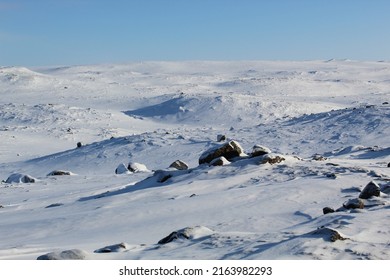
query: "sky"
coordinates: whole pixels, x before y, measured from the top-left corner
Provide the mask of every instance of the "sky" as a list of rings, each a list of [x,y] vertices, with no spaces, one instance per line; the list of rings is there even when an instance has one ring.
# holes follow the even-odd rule
[[[178,0],[0,0],[0,66],[34,66],[99,64],[157,60],[161,61],[196,60],[320,60],[325,59],[378,60],[390,60],[390,1],[386,0]]]

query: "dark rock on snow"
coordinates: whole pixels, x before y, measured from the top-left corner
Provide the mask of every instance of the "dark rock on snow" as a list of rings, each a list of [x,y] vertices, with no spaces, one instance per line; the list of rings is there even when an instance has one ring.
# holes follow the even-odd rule
[[[71,175],[73,174],[69,171],[59,170],[55,170],[51,172],[46,176],[62,176],[67,175]]]
[[[323,210],[323,214],[326,214],[335,212],[336,211],[332,208],[328,207],[324,207]]]
[[[174,168],[178,170],[187,170],[189,167],[186,163],[180,160],[176,160],[176,161],[172,163],[169,167],[172,168]]]
[[[368,183],[362,191],[359,196],[359,198],[363,199],[367,199],[372,197],[374,196],[379,197],[380,195],[380,188],[378,184],[373,181],[372,181]]]

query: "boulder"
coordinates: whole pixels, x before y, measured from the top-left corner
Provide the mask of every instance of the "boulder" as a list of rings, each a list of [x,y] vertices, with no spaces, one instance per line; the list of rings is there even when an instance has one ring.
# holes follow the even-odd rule
[[[380,188],[378,184],[373,181],[372,181],[368,183],[362,191],[359,196],[359,198],[363,199],[367,199],[372,197],[374,196],[379,197],[380,195]]]
[[[129,171],[127,167],[126,168],[125,164],[121,163],[122,164],[119,164],[117,168],[115,170],[115,174],[122,174],[129,173]]]
[[[178,239],[185,239],[194,240],[199,238],[203,238],[211,235],[215,232],[210,229],[206,227],[202,226],[196,226],[192,227],[187,227],[173,232],[159,241],[158,240],[158,244],[164,244],[169,243]]]
[[[122,243],[111,245],[98,249],[93,252],[98,253],[107,253],[120,252],[125,251],[128,247],[128,245],[126,243],[122,242]]]
[[[252,149],[252,151],[250,155],[251,157],[262,156],[266,154],[272,153],[270,152],[272,151],[268,148],[264,146],[259,145],[255,145]]]
[[[363,209],[364,207],[364,202],[359,198],[356,198],[352,199],[347,200],[349,201],[344,202],[343,207],[347,209]]]
[[[314,154],[316,155],[313,155],[312,159],[316,161],[323,161],[327,160],[327,158],[319,154]]]
[[[59,176],[70,175],[74,175],[73,173],[69,171],[59,170],[55,170],[51,172],[46,176]]]
[[[72,250],[67,250],[60,252],[52,252],[38,257],[37,260],[82,260],[86,258],[87,254],[87,253],[81,250],[77,249],[70,249]]]
[[[9,176],[5,182],[6,183],[34,183],[38,180],[37,179],[29,175],[25,174],[18,173],[14,173]]]
[[[133,173],[140,172],[147,172],[149,171],[145,165],[140,163],[136,163],[130,162],[128,165],[127,169],[131,172],[135,172]]]
[[[221,166],[230,164],[230,163],[225,157],[221,156],[222,157],[219,157],[215,159],[210,162],[209,166]]]
[[[233,158],[245,155],[243,150],[239,143],[237,143],[237,142],[233,140],[226,143],[217,146],[210,149],[206,151],[200,156],[199,160],[199,164],[208,163],[209,163],[213,160],[222,156],[229,160]]]
[[[390,161],[387,165],[387,167],[390,167]]]
[[[174,168],[178,170],[187,170],[189,168],[187,164],[184,162],[180,160],[176,160],[176,161],[172,163],[169,167],[172,168]]]

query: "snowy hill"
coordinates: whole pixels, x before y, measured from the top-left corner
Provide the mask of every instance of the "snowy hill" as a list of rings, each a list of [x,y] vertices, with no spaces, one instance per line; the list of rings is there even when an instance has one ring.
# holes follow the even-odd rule
[[[207,62],[155,62],[28,69],[19,67],[0,67],[0,176],[4,180],[0,187],[0,228],[3,234],[0,244],[0,259],[73,258],[102,259],[389,259],[390,231],[384,226],[390,215],[390,144],[389,140],[390,122],[390,62],[334,61],[296,62],[279,61]],[[223,147],[233,140],[241,148],[241,152],[217,152],[225,158],[216,163],[198,163],[204,153]],[[358,198],[371,181],[376,193],[368,198]],[[188,169],[178,170],[170,166],[176,159],[188,164]],[[324,215],[325,207],[333,211]]]

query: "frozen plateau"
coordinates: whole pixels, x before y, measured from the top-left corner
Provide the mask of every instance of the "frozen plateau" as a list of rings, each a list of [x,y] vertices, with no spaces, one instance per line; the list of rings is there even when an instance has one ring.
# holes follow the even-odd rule
[[[0,260],[66,259],[231,260],[241,259],[296,260],[324,260],[390,259],[390,61],[373,61],[330,60],[326,61],[183,61],[49,67],[0,67]]]

